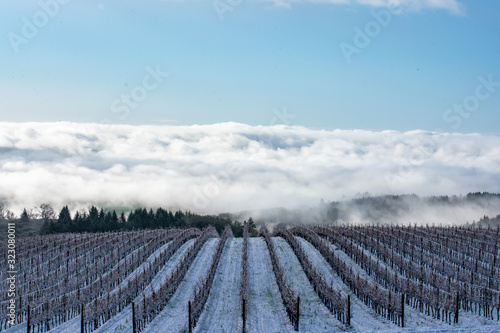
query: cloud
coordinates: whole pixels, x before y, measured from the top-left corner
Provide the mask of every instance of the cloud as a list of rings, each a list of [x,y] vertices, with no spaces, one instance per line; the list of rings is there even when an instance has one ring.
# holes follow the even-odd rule
[[[438,9],[445,10],[458,15],[463,15],[465,11],[463,5],[456,0],[304,0],[304,2],[320,3],[324,3],[338,5],[343,5],[356,4],[374,7],[394,7],[411,10],[434,9]],[[290,8],[291,4],[300,1],[298,0],[267,0],[273,2],[276,6]]]
[[[135,206],[178,208],[210,213],[279,207],[293,208],[317,205],[321,199],[335,200],[358,193],[386,194],[415,193],[421,195],[462,194],[474,191],[498,192],[500,184],[500,136],[419,131],[404,132],[390,131],[375,132],[360,130],[314,130],[301,127],[273,126],[251,126],[234,123],[224,123],[201,126],[140,126],[58,123],[0,123],[0,195],[15,212],[46,202],[58,207],[67,204],[73,209],[82,209],[91,204],[102,206]]]

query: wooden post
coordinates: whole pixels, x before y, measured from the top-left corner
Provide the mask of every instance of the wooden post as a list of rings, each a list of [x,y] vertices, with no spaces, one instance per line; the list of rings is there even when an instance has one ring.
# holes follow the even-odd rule
[[[458,324],[459,308],[459,293],[457,290],[456,300],[456,304],[455,315],[454,321],[457,325]]]
[[[247,332],[246,331],[246,301],[247,300],[243,299],[242,306],[242,311],[243,327],[243,333]]]
[[[405,312],[404,309],[405,305],[404,304],[405,301],[404,292],[401,296],[401,327],[404,327],[404,316],[405,318],[404,313]]]
[[[84,305],[82,302],[81,307],[81,333],[84,333]]]
[[[351,309],[351,306],[350,295],[348,295],[347,300],[347,312],[346,325],[349,326],[350,326]]]
[[[189,333],[193,332],[192,331],[192,316],[191,307],[191,303],[189,300],[188,305],[188,329]]]
[[[30,333],[31,320],[30,315],[31,315],[30,312],[30,307],[28,304],[27,311],[27,333]]]
[[[133,329],[133,333],[137,333],[136,319],[135,308],[135,304],[136,303],[132,302],[132,319]]]
[[[297,299],[296,317],[296,321],[295,330],[298,331],[299,331],[299,318],[300,314],[299,310],[300,306],[300,296],[298,296]]]

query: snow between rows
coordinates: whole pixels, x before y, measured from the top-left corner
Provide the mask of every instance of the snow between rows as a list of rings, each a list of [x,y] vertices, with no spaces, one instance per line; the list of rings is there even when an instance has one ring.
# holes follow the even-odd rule
[[[199,281],[206,275],[209,269],[219,241],[218,237],[207,241],[203,246],[188,270],[177,290],[166,306],[154,320],[145,327],[143,333],[154,333],[167,331],[170,333],[178,333],[187,331],[188,313],[188,302],[193,298],[194,288]]]
[[[248,297],[247,320],[247,333],[270,333],[295,332],[288,319],[272,269],[271,259],[264,238],[248,238]]]
[[[242,245],[242,239],[229,238],[226,243],[221,256],[207,302],[205,306],[194,331],[196,333],[208,332],[215,333],[240,332],[242,329],[242,322],[239,309],[239,286],[241,265]]]
[[[287,279],[298,296],[300,296],[300,312],[299,331],[304,332],[324,333],[338,331],[344,331],[344,325],[335,318],[321,301],[312,287],[295,254],[289,244],[282,237],[272,237],[272,239],[279,262]]]
[[[351,295],[351,327],[355,330],[375,330],[392,328],[396,328],[397,326],[381,316],[378,316],[373,310],[368,307],[353,294],[349,292],[349,288],[344,284],[342,280],[335,272],[315,247],[304,239],[300,237],[296,237],[306,253],[310,261],[323,277],[327,281],[332,285],[334,289],[340,289]]]
[[[168,276],[173,272],[184,256],[194,244],[195,239],[191,239],[182,245],[173,255],[157,274],[148,286],[145,288],[144,293],[147,297],[152,291],[151,287],[157,289]],[[105,323],[105,324],[93,332],[100,333],[108,332],[125,333],[132,332],[132,306],[128,305],[125,309]],[[142,293],[133,300],[137,303],[143,299]]]

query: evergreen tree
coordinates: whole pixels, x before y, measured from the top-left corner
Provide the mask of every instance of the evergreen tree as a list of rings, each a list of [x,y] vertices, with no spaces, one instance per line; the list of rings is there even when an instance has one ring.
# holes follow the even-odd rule
[[[110,231],[115,231],[120,229],[119,221],[118,218],[117,214],[115,210],[114,209],[111,215],[110,222]]]
[[[58,233],[59,232],[66,232],[70,230],[71,228],[72,220],[70,212],[68,206],[64,206],[59,214],[57,222],[55,226]]]
[[[99,225],[99,212],[96,207],[92,206],[89,210],[89,213],[84,226],[83,231],[89,231],[94,232],[98,231]]]
[[[20,221],[23,222],[29,222],[30,218],[28,213],[25,207],[20,217]]]

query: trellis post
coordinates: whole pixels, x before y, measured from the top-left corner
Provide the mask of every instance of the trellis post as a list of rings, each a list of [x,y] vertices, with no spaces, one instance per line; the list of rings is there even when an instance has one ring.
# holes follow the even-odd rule
[[[188,305],[188,327],[189,333],[193,332],[192,331],[192,324],[191,326],[192,320],[192,314],[191,303],[189,300]]]
[[[84,333],[84,305],[82,302],[81,307],[81,333]]]
[[[27,311],[27,333],[31,332],[30,331],[31,321],[30,315],[31,317],[30,311],[30,307],[28,304]]]
[[[243,328],[243,333],[247,332],[246,331],[246,301],[247,300],[243,299],[242,306],[242,312]]]
[[[298,331],[299,329],[299,322],[300,310],[299,312],[300,304],[300,296],[297,297],[296,313],[296,317],[295,330]]]
[[[347,315],[346,322],[347,326],[350,326],[351,309],[351,307],[350,294],[349,296],[348,294],[347,301]]]
[[[405,313],[405,299],[404,292],[401,296],[401,327],[404,327]]]
[[[132,319],[133,329],[133,333],[137,333],[136,319],[136,315],[135,304],[136,303],[132,302]]]

